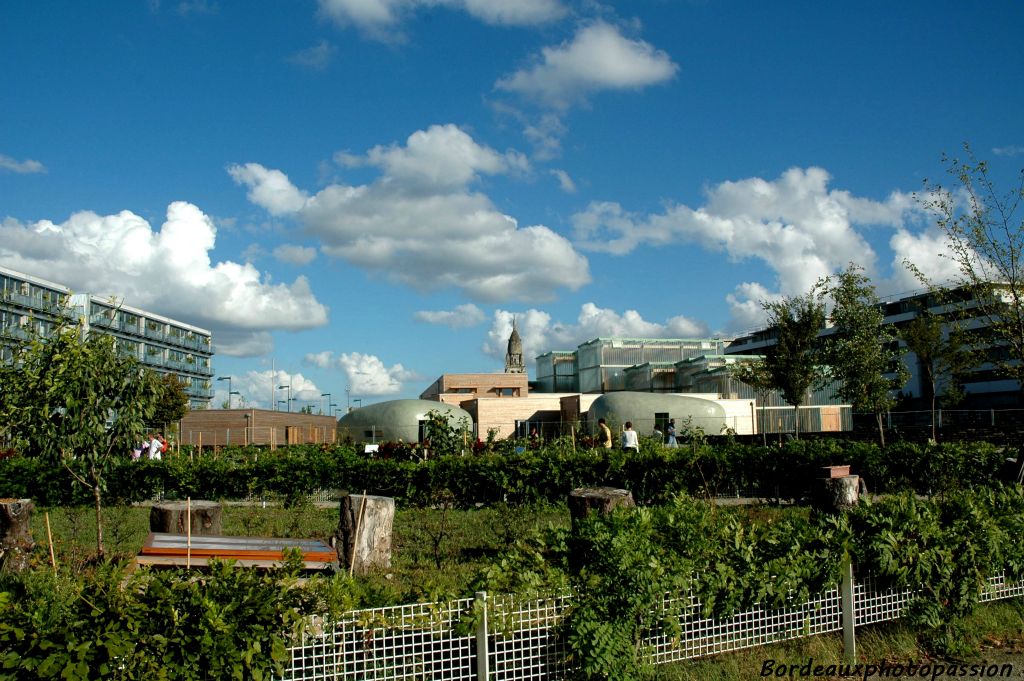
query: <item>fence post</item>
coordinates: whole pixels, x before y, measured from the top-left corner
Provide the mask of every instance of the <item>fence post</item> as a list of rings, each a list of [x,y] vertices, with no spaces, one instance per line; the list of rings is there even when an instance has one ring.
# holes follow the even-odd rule
[[[477,681],[488,681],[490,676],[489,667],[488,632],[487,591],[478,591],[475,595],[475,601],[474,606],[477,613],[476,632],[476,655]]]
[[[841,603],[841,616],[842,622],[844,655],[848,664],[856,664],[856,639],[855,635],[856,617],[853,570],[852,560],[848,553],[844,556],[842,568]]]

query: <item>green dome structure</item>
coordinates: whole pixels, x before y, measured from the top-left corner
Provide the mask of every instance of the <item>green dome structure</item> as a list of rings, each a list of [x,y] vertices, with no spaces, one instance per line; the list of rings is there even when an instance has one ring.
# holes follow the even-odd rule
[[[348,438],[355,442],[378,443],[384,441],[402,441],[410,443],[422,441],[422,424],[429,419],[428,413],[433,411],[442,414],[453,428],[472,428],[472,416],[461,408],[433,400],[411,399],[400,399],[371,404],[352,411],[344,415],[338,422],[339,437],[343,439]]]
[[[627,420],[632,422],[634,430],[643,435],[652,434],[656,423],[662,428],[667,419],[675,419],[676,428],[681,431],[685,428],[701,428],[708,435],[718,435],[728,424],[725,409],[714,401],[698,397],[675,394],[620,391],[605,394],[595,400],[589,409],[588,420],[592,431],[596,431],[598,418],[604,418],[612,429],[621,428]]]

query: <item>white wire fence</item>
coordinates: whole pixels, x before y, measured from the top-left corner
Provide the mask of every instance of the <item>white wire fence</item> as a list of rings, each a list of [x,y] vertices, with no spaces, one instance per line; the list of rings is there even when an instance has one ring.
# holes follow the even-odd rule
[[[300,642],[290,648],[291,660],[282,681],[308,681],[357,679],[511,681],[540,681],[566,678],[569,673],[564,642],[558,636],[557,627],[573,600],[569,595],[531,599],[478,592],[475,599],[351,611],[332,624],[312,619]],[[860,626],[898,619],[915,592],[906,588],[881,589],[870,576],[855,581],[848,601],[838,586],[806,600],[778,609],[756,607],[727,618],[702,618],[700,603],[692,592],[683,598],[686,603],[680,615],[681,636],[654,635],[643,640],[643,653],[651,663],[660,664],[714,655],[735,650],[844,630],[843,608],[853,607],[854,616],[846,620]],[[991,579],[980,601],[989,601],[1024,596],[1024,580],[1010,582],[1002,574]],[[665,607],[679,604],[668,598]]]

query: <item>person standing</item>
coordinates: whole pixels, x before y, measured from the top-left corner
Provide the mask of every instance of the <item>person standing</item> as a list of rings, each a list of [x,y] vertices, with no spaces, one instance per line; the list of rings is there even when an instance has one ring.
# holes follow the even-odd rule
[[[608,427],[604,418],[599,418],[598,422],[599,432],[599,443],[602,448],[608,449],[612,448],[613,442],[612,434],[610,428]]]
[[[621,435],[621,444],[623,451],[630,451],[639,452],[639,442],[637,433],[633,430],[631,421],[627,421],[625,424],[625,428]]]
[[[666,438],[667,436],[666,445],[669,447],[677,447],[678,445],[676,437],[676,432],[674,419],[669,419],[666,429]]]
[[[160,460],[162,457],[160,439],[151,433],[149,437],[148,459],[152,460]]]

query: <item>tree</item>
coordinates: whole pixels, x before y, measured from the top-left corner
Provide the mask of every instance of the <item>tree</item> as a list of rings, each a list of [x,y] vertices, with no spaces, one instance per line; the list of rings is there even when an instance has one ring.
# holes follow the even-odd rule
[[[955,320],[947,321],[923,307],[914,318],[900,329],[900,335],[908,350],[916,356],[920,372],[922,383],[928,387],[931,413],[931,439],[937,441],[936,413],[937,399],[941,392],[944,397],[944,403],[955,403],[963,397],[962,376],[967,373],[974,363],[964,335],[964,330]]]
[[[188,411],[190,402],[189,397],[183,386],[176,376],[172,374],[161,374],[159,380],[162,387],[161,396],[156,405],[153,419],[154,423],[161,424],[166,432],[168,424],[173,424],[181,420]]]
[[[937,224],[947,235],[951,256],[959,270],[959,279],[955,283],[972,293],[978,314],[990,333],[987,340],[1002,351],[993,353],[991,358],[998,369],[1008,376],[1024,383],[1024,228],[1024,221],[1017,212],[1024,195],[1024,170],[1020,171],[1014,189],[1002,193],[992,180],[987,162],[975,158],[969,146],[965,144],[966,161],[943,156],[948,173],[956,179],[958,186],[954,192],[926,180],[924,206],[937,214]]]
[[[764,402],[767,395],[774,386],[772,377],[763,360],[740,360],[730,368],[731,375],[738,380],[750,386],[761,399],[762,405],[762,421],[759,427],[762,433],[764,445],[767,445],[766,430],[763,417],[764,413]]]
[[[865,411],[875,414],[881,445],[885,445],[883,415],[895,402],[893,391],[900,390],[910,375],[902,361],[897,332],[893,326],[884,324],[884,313],[874,288],[860,266],[850,263],[846,270],[840,272],[827,288],[834,304],[830,317],[834,332],[826,341],[826,358],[834,377],[840,381],[839,396],[850,402],[854,411]]]
[[[768,326],[777,334],[777,342],[766,355],[764,365],[771,379],[772,386],[780,390],[786,402],[794,407],[795,433],[799,439],[799,406],[804,402],[808,390],[822,381],[824,375],[820,365],[817,337],[825,322],[825,311],[820,288],[817,284],[808,294],[775,301],[761,303],[768,314]]]
[[[114,337],[97,334],[83,337],[82,328],[63,317],[48,336],[36,336],[13,347],[13,360],[0,366],[0,422],[4,422],[17,449],[30,456],[42,457],[64,467],[76,481],[91,490],[94,499],[97,530],[97,553],[103,555],[102,495],[105,477],[114,456],[127,456],[132,444],[141,440],[146,423],[153,417],[163,389],[155,373],[142,367],[136,358],[118,353]]]

